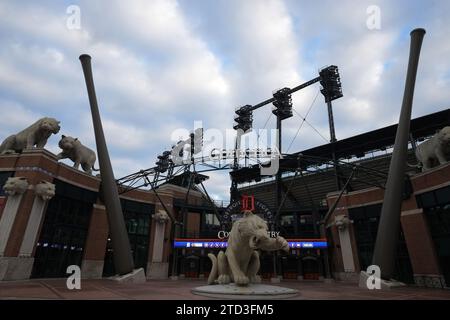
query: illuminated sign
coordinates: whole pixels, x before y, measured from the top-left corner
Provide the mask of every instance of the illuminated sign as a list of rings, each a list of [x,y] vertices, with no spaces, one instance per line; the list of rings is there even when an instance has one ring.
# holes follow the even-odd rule
[[[211,239],[175,239],[174,244],[174,248],[209,248],[207,249],[216,248],[227,248],[227,241],[219,241]],[[290,249],[318,249],[327,247],[327,243],[326,239],[287,239]]]

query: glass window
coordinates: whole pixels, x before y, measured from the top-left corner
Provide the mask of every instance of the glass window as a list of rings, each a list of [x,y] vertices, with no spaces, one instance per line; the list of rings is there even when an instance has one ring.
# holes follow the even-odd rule
[[[422,194],[417,197],[419,206],[423,208],[428,208],[436,206],[436,202],[434,194],[434,192],[429,192]]]
[[[220,224],[219,220],[218,219],[215,214],[211,213],[206,213],[205,216],[205,224],[208,225],[219,226]]]
[[[9,177],[13,176],[14,172],[0,172],[0,196],[5,196],[5,194],[3,188],[4,185]]]
[[[281,218],[280,222],[282,226],[292,226],[294,223],[294,215],[282,215]]]
[[[372,260],[378,227],[382,204],[373,205],[355,208],[351,208],[348,210],[350,219],[353,220],[353,229],[354,227],[359,260],[361,268],[365,269],[372,264]],[[412,268],[402,230],[400,227],[399,241],[397,249],[397,255],[395,265],[395,275],[394,277],[404,282],[411,283],[413,282]]]
[[[436,250],[439,260],[441,269],[447,284],[450,283],[450,187],[446,187],[440,189],[425,193],[417,196],[417,201],[420,207],[422,207],[427,220],[430,232],[433,239]]]
[[[440,205],[444,205],[450,203],[450,187],[446,187],[436,190],[435,192],[437,203]]]
[[[68,265],[81,265],[82,258],[88,231],[89,224],[93,206],[93,202],[86,202],[80,199],[96,199],[96,193],[84,189],[73,186],[55,179],[56,191],[56,195],[49,201],[38,242],[36,246],[35,262],[33,266],[32,277],[66,277],[66,269]],[[69,192],[76,190],[75,196]]]
[[[136,268],[141,267],[146,268],[148,257],[149,236],[150,230],[150,220],[155,210],[155,205],[125,199],[121,199],[121,203],[127,228],[131,248],[135,266]],[[108,243],[105,256],[105,260],[103,272],[104,277],[114,275],[113,254],[110,241]]]

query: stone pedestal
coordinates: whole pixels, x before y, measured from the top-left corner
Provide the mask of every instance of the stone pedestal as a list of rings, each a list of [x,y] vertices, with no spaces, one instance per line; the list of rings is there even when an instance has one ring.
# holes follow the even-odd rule
[[[169,264],[166,262],[149,262],[147,266],[147,278],[150,279],[167,279],[168,277],[168,272]]]
[[[0,281],[23,280],[30,278],[34,262],[34,258],[30,257],[0,257]]]
[[[143,268],[141,268],[133,270],[133,272],[123,275],[119,276],[119,275],[108,278],[108,279],[119,282],[120,283],[145,283],[146,281],[145,273]]]
[[[402,287],[406,286],[404,283],[397,281],[393,279],[389,280],[380,279],[380,287],[378,290],[390,290],[391,288]],[[367,281],[370,276],[367,272],[361,270],[359,282],[359,287],[370,290],[369,289],[367,285]],[[373,290],[377,290],[378,289],[371,289]]]
[[[444,288],[447,286],[444,278],[443,275],[437,274],[414,274],[414,280],[416,285],[420,287],[440,288]]]
[[[281,299],[285,299],[294,297],[298,295],[299,291],[294,289],[262,284],[251,284],[247,286],[238,286],[233,283],[225,285],[209,285],[195,288],[190,291],[194,294],[210,297],[226,299],[256,299],[260,300]]]
[[[102,260],[84,260],[82,261],[81,270],[81,277],[84,279],[101,279],[103,274],[104,261]]]
[[[280,283],[281,281],[282,280],[278,277],[272,277],[270,280],[271,283]]]

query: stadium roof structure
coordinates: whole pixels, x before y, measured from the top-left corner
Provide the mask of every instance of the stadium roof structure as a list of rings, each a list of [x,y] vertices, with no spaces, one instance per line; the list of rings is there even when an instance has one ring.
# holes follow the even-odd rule
[[[323,164],[328,163],[333,159],[333,150],[337,159],[349,159],[355,157],[361,158],[367,153],[386,149],[394,146],[397,124],[395,124],[337,141],[287,155],[283,155],[284,159],[280,159],[280,168],[281,172],[295,171],[299,168],[305,169],[311,166],[319,166]],[[411,136],[415,141],[420,141],[427,137],[432,136],[437,130],[450,125],[450,108],[420,117],[411,120],[410,130]],[[238,183],[257,181],[261,180],[259,164],[240,169],[230,172],[231,177]]]

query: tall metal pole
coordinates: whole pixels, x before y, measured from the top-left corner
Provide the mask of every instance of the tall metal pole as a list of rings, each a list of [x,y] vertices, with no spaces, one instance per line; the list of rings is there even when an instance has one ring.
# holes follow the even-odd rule
[[[330,132],[330,142],[332,143],[336,142],[335,128],[334,123],[334,118],[332,108],[332,104],[330,100],[328,98],[327,105],[328,113]]]
[[[327,106],[329,123],[330,133],[330,140],[332,151],[332,157],[334,165],[335,177],[335,181],[337,190],[341,190],[341,181],[339,175],[339,171],[338,164],[335,151],[335,144],[337,140],[336,138],[334,122],[334,118],[332,108],[332,103],[330,99],[331,98],[327,98]]]
[[[398,125],[393,153],[390,164],[389,171],[381,213],[372,264],[380,267],[381,275],[383,279],[388,280],[392,278],[394,269],[397,246],[399,235],[401,204],[402,206],[402,193],[404,185],[404,175],[407,158],[407,154],[414,89],[421,47],[426,30],[420,28],[411,31],[411,39],[409,61],[406,79],[403,101]]]
[[[281,214],[281,211],[279,207],[281,204],[281,172],[279,169],[276,175],[276,186],[275,190],[276,194],[275,199],[275,209],[277,213],[274,218],[275,220],[272,225],[273,227],[273,231],[277,231],[279,218],[278,214]],[[276,120],[277,136],[277,142],[278,152],[281,158],[282,150],[282,122],[281,115],[277,114]],[[278,257],[276,250],[273,253],[273,261],[274,277],[278,277],[277,270],[277,255]]]
[[[282,213],[279,209],[281,202],[281,170],[278,170],[278,171],[276,175],[276,189],[275,206],[276,212]],[[282,150],[282,123],[281,116],[277,115],[276,121],[277,137],[277,143],[278,151],[281,158]],[[278,218],[274,223],[276,227],[278,224]]]
[[[103,129],[96,97],[91,65],[91,56],[84,54],[79,57],[83,70],[88,93],[92,116],[98,157],[99,161],[101,180],[101,185],[108,218],[109,228],[112,243],[114,264],[116,273],[123,275],[132,272],[134,268],[134,264],[129,241],[117,188],[116,180],[115,180],[104,135]]]

